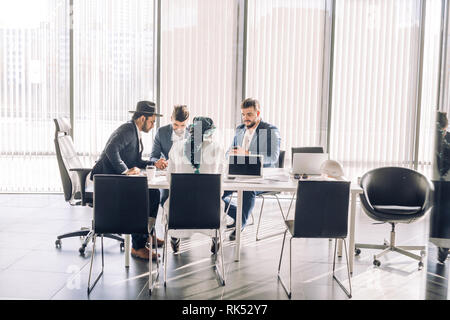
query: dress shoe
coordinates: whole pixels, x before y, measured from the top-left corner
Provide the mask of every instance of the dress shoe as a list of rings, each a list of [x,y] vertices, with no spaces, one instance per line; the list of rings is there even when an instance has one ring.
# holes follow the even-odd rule
[[[219,250],[220,246],[220,242],[217,242],[219,241],[215,238],[212,238],[212,242],[211,247],[210,249],[213,254],[216,254]]]
[[[155,243],[156,243],[158,247],[162,247],[164,244],[164,240],[159,239],[155,236],[154,235],[152,245],[154,249],[155,247]],[[150,242],[150,236],[147,241]]]
[[[235,226],[235,222],[234,222],[230,224],[227,224],[226,228],[229,229],[235,228],[236,224]]]
[[[438,261],[442,264],[444,264],[449,252],[449,248],[438,247]]]
[[[150,252],[147,248],[143,248],[137,249],[132,248],[131,251],[131,255],[132,257],[144,260],[149,260],[149,252]],[[156,253],[152,251],[152,260],[156,260],[157,258],[157,257]],[[160,256],[158,253],[158,257]]]
[[[178,238],[171,238],[171,240],[170,241],[173,252],[175,253],[179,251],[180,241],[180,239]]]
[[[234,230],[230,233],[229,240],[231,241],[235,241],[236,237],[236,230]],[[243,229],[241,229],[241,234],[242,236],[242,232],[245,230]]]

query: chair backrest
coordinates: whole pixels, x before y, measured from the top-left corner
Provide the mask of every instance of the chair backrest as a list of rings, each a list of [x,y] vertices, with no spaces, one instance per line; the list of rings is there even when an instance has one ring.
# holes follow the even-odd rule
[[[96,174],[94,177],[94,232],[98,234],[112,233],[127,234],[137,233],[144,234],[148,233],[147,224],[148,226],[148,211],[149,209],[148,184],[146,176],[134,176],[103,174]]]
[[[363,195],[371,206],[376,205],[418,206],[428,205],[431,188],[431,184],[425,176],[418,172],[407,168],[399,167],[382,167],[368,171],[361,177],[360,184],[363,190]]]
[[[312,147],[292,147],[291,150],[291,165],[292,165],[295,152],[296,153],[324,153],[324,150],[322,146],[316,146]]]
[[[294,237],[317,238],[343,238],[347,236],[348,224],[348,212],[350,189],[350,181],[326,181],[300,180],[298,183],[294,225]]]
[[[171,229],[220,229],[220,221],[221,209],[220,205],[221,195],[221,174],[200,174],[172,173],[170,183],[169,217],[168,228]]]
[[[65,200],[68,201],[75,198],[81,199],[80,186],[76,172],[71,172],[70,169],[75,168],[81,168],[82,166],[74,147],[72,138],[69,134],[71,128],[69,120],[66,118],[59,118],[54,120],[56,130],[55,131],[55,136],[54,140],[58,164],[61,178],[64,192]]]
[[[284,150],[280,150],[280,152],[278,162],[278,168],[284,168],[285,158],[285,152]]]

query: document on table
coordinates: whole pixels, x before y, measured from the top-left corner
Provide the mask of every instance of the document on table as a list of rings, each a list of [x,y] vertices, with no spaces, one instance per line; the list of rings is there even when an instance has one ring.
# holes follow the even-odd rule
[[[274,172],[276,173],[265,173],[264,176],[264,180],[268,181],[287,182],[290,180],[290,176],[286,174],[280,173]]]
[[[242,183],[257,184],[261,184],[277,182],[288,182],[289,180],[289,176],[279,175],[273,175],[269,176],[264,176],[264,178],[253,178],[247,179],[243,178],[229,179],[225,179],[224,182],[230,183]]]

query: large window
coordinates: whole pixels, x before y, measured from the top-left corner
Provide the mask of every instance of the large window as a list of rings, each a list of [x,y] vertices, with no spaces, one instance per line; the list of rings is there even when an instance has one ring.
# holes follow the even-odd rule
[[[175,0],[171,1],[161,1],[161,81],[160,85],[161,93],[161,110],[164,116],[161,120],[161,126],[169,123],[174,104],[186,104],[190,111],[191,119],[196,116],[207,116],[213,119],[218,129],[220,140],[225,144],[230,144],[235,126],[236,94],[236,71],[237,1],[231,0]]]
[[[135,110],[136,104],[139,100],[148,100],[155,101],[154,86],[155,73],[154,66],[154,1],[142,0],[74,0],[74,141],[78,152],[86,156],[87,165],[92,165],[103,149],[109,137],[114,130],[123,123],[131,119],[131,114],[127,111]],[[148,154],[151,149],[151,135],[143,134],[144,151]]]
[[[55,129],[52,119],[61,116],[69,116],[69,15],[68,0],[17,0],[15,1],[0,1],[0,175],[1,179],[0,192],[27,192],[42,191],[47,192],[61,190],[61,185],[55,153],[55,149],[53,140]]]
[[[327,5],[327,1],[310,0],[292,1],[250,0],[248,6],[248,20],[246,86],[246,97],[254,97],[260,101],[263,119],[275,125],[280,129],[281,139],[281,149],[287,151],[286,158],[291,158],[291,147],[325,145],[326,120],[327,116],[326,111],[327,101],[322,100],[328,79],[325,66],[328,57],[326,51],[327,41]]]
[[[240,119],[240,101],[246,97],[256,97],[261,103],[263,119],[279,127],[281,134],[281,149],[286,151],[287,165],[291,156],[291,147],[320,145],[328,149],[331,158],[343,163],[346,175],[352,179],[371,168],[388,165],[411,167],[427,173],[431,167],[435,111],[437,107],[450,112],[450,50],[447,24],[440,58],[442,5],[449,3],[439,0],[114,0],[18,0],[0,2],[0,192],[45,192],[62,191],[55,152],[53,118],[64,116],[72,118],[74,143],[85,165],[90,167],[98,157],[111,133],[130,118],[138,100],[158,101],[163,116],[158,125],[168,125],[174,104],[187,104],[192,118],[199,115],[211,117],[217,125],[221,142],[228,148]],[[153,135],[143,134],[145,155],[150,154]]]
[[[423,72],[420,111],[420,122],[418,142],[418,170],[431,177],[431,167],[434,149],[434,141],[433,137],[435,129],[435,112],[438,106],[440,53],[441,37],[441,26],[442,0],[426,0],[426,11],[424,37]]]
[[[336,7],[332,107],[330,142],[331,158],[339,160],[351,171],[347,173],[351,176],[359,175],[368,169],[388,165],[413,167],[413,163],[416,119],[418,69],[420,40],[420,0],[374,0],[370,1],[352,0],[337,0]]]
[[[442,71],[441,80],[440,99],[440,103],[439,108],[443,111],[447,112],[448,118],[450,115],[450,20],[450,5],[447,0],[446,5],[446,10],[445,14],[446,18],[446,22],[444,32],[444,40],[442,50]]]

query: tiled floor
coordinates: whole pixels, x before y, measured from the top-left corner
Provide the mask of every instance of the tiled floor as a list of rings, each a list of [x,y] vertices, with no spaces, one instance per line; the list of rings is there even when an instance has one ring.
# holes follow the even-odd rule
[[[80,238],[63,239],[62,249],[56,249],[54,243],[57,235],[91,225],[92,209],[87,207],[72,207],[65,202],[62,195],[0,194],[0,299],[156,299],[236,299],[247,300],[273,299],[286,300],[287,296],[277,278],[277,270],[282,239],[282,234],[255,242],[256,225],[248,226],[243,233],[243,243],[240,262],[234,262],[234,245],[227,240],[224,244],[226,283],[224,287],[218,285],[213,268],[213,260],[209,250],[211,240],[201,234],[182,241],[179,254],[174,255],[169,247],[167,288],[162,285],[162,271],[159,282],[152,296],[148,296],[148,265],[144,262],[130,258],[130,268],[124,268],[124,254],[115,240],[105,239],[105,273],[89,297],[86,291],[91,253],[91,246],[87,249],[85,257],[79,256]],[[364,250],[355,260],[355,269],[352,277],[353,299],[369,300],[400,299],[450,299],[448,280],[450,260],[444,266],[437,263],[435,246],[427,242],[428,232],[428,218],[410,225],[399,225],[397,229],[398,243],[407,244],[428,244],[427,266],[421,271],[417,271],[417,262],[393,252],[381,259],[382,265],[378,269],[372,265],[373,250]],[[333,249],[334,241],[316,239],[295,239],[293,246],[293,299],[334,299],[343,300],[348,299],[339,286],[331,277]],[[356,241],[363,243],[380,243],[389,236],[389,225],[373,225],[371,220],[358,209]],[[262,235],[284,230],[275,200],[268,200],[265,205],[265,210],[262,227]],[[344,258],[338,260],[338,275],[347,286]],[[93,273],[100,271],[100,250],[98,249]],[[254,214],[258,218],[260,202],[256,203]],[[162,238],[162,226],[158,225],[158,235]],[[282,204],[287,208],[290,202],[283,199]],[[287,276],[287,262],[282,273]]]

